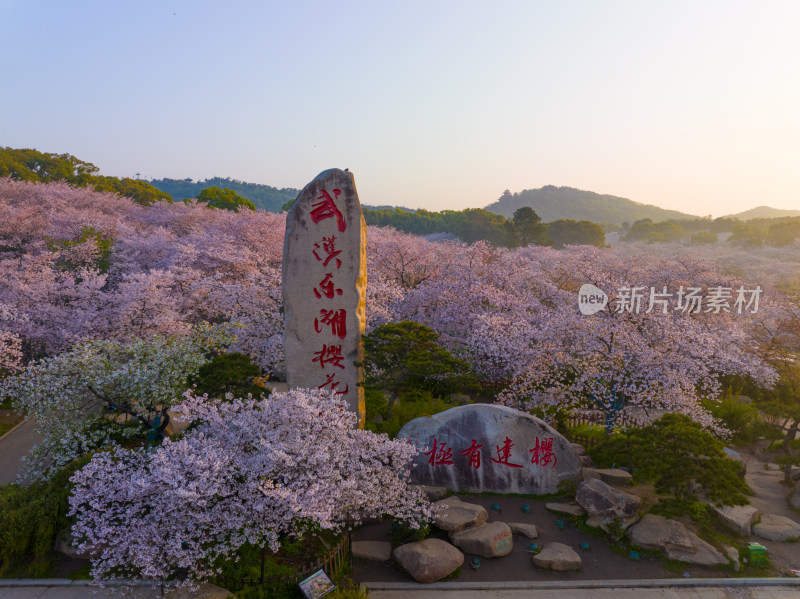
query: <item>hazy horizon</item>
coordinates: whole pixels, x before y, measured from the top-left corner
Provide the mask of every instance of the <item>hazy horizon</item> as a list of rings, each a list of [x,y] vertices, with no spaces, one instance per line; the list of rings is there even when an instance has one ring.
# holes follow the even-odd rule
[[[540,2],[406,2],[401,4],[356,2],[232,3],[220,5],[183,0],[121,4],[91,0],[77,4],[0,0],[0,48],[14,60],[7,64],[0,145],[72,154],[97,165],[105,175],[204,179],[218,176],[274,186],[300,188],[326,167],[348,168],[354,172],[362,203],[437,210],[487,206],[503,193],[556,185],[613,195],[691,214],[721,216],[765,205],[781,209],[800,209],[796,140],[800,137],[800,79],[791,75],[800,61],[799,4],[792,2],[564,2],[556,5]]]

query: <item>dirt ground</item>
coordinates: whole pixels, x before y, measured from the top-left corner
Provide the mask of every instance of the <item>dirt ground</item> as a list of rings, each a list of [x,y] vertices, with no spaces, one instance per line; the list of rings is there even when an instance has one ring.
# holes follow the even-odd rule
[[[489,513],[489,521],[522,522],[535,524],[539,533],[538,539],[530,540],[521,535],[513,535],[513,552],[506,557],[490,559],[480,558],[480,567],[474,571],[469,565],[474,555],[465,554],[465,563],[459,576],[450,580],[459,582],[584,580],[615,579],[670,578],[683,576],[700,577],[728,577],[736,575],[729,568],[706,568],[688,565],[666,569],[658,555],[641,552],[637,561],[630,559],[628,551],[612,545],[601,537],[579,530],[568,517],[550,512],[545,507],[546,501],[513,496],[457,494],[463,501],[483,505]],[[533,564],[528,549],[532,541],[541,547],[549,542],[559,542],[570,546],[580,554],[583,560],[583,567],[580,571],[558,572],[543,570]],[[392,562],[376,562],[353,560],[354,577],[358,582],[375,581],[412,581],[411,577]],[[353,540],[390,540],[388,521],[365,526],[353,533]],[[448,539],[445,534],[433,528],[432,536]],[[531,512],[526,514],[520,509],[526,504],[530,506]],[[580,549],[581,542],[589,542],[589,550]],[[560,519],[565,525],[562,531],[557,524]],[[499,512],[491,508],[494,503],[500,506]]]
[[[469,565],[474,556],[466,553],[464,566],[459,576],[450,580],[459,582],[585,580],[693,577],[719,578],[741,576],[728,567],[710,568],[666,561],[655,553],[641,552],[638,560],[632,560],[620,544],[616,546],[601,535],[581,531],[570,518],[551,512],[545,508],[546,501],[514,496],[457,494],[462,500],[484,506],[489,513],[489,521],[522,522],[535,524],[539,532],[539,538],[530,540],[521,535],[514,535],[514,549],[507,557],[490,559],[480,558],[480,567],[474,571]],[[781,514],[800,522],[800,515],[789,507],[786,498],[789,489],[781,485],[782,473],[766,469],[763,462],[751,458],[747,464],[747,481],[754,493],[750,502],[763,513]],[[569,545],[580,554],[583,560],[583,567],[580,571],[556,572],[543,570],[534,565],[528,552],[531,541],[541,546],[549,542],[559,542]],[[791,569],[800,569],[800,542],[773,542],[753,537],[740,539],[739,545],[743,546],[750,541],[757,541],[767,548],[772,567],[755,572],[749,569],[748,575],[765,576],[787,575]],[[354,560],[354,577],[358,582],[379,581],[412,581],[411,577],[393,562],[377,562]],[[389,522],[363,526],[352,534],[354,540],[390,540]],[[631,488],[627,491],[644,496],[646,509],[655,501],[646,488]],[[447,540],[446,533],[433,529],[432,535]],[[526,504],[531,507],[530,513],[524,514],[521,509]],[[581,542],[589,542],[589,549],[584,551],[580,547]],[[562,531],[557,524],[560,519],[565,525]],[[500,506],[499,512],[491,508],[494,503]]]

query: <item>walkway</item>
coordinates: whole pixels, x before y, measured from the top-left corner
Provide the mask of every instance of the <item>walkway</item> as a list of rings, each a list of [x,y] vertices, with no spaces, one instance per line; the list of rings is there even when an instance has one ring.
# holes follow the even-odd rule
[[[16,481],[18,475],[22,469],[23,464],[21,460],[37,443],[41,441],[41,437],[35,433],[33,421],[28,419],[0,438],[0,485]]]
[[[595,581],[534,583],[536,582],[471,584],[457,583],[438,583],[427,585],[408,583],[363,583],[369,590],[369,599],[554,599],[643,599],[800,599],[800,579],[774,578],[770,579],[694,579],[623,581]]]

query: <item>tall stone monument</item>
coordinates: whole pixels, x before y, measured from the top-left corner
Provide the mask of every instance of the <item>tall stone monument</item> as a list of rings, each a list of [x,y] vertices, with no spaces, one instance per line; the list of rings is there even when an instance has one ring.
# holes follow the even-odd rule
[[[366,261],[366,227],[353,176],[349,171],[330,169],[321,173],[304,188],[287,216],[283,261],[283,296],[285,323],[285,354],[288,384],[290,388],[308,388],[329,389],[346,400],[351,410],[359,415],[359,427],[363,428],[365,417],[364,391],[360,384],[363,370],[353,364],[363,360],[363,347],[361,337],[365,328]]]

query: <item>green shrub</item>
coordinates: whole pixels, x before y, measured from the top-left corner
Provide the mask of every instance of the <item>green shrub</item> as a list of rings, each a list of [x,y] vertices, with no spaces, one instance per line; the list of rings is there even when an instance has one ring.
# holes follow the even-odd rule
[[[68,500],[71,489],[69,477],[90,460],[88,456],[73,462],[46,482],[39,482],[26,486],[12,484],[0,486],[0,577],[46,577],[52,575],[55,553],[53,548],[56,534],[69,523],[66,514],[68,510]]]
[[[751,443],[762,437],[774,438],[777,431],[763,420],[756,405],[752,403],[741,402],[738,395],[729,391],[718,401],[704,401],[703,406],[710,411],[714,417],[720,419],[725,426],[732,434],[730,442],[735,445]]]
[[[612,464],[628,466],[637,482],[653,482],[657,492],[671,495],[682,501],[696,501],[695,484],[699,484],[710,501],[730,505],[739,505],[748,503],[743,493],[751,492],[744,481],[744,467],[739,463],[727,458],[723,450],[724,444],[687,416],[679,414],[667,414],[649,426],[636,429],[629,429],[625,436],[611,437],[588,451],[596,465],[609,468]]]
[[[231,393],[236,397],[246,397],[249,393],[258,398],[266,390],[254,384],[252,379],[260,375],[260,369],[254,364],[249,356],[236,352],[219,354],[200,368],[197,375],[189,382],[194,385],[197,394],[207,393],[210,397],[223,398],[226,393]]]

